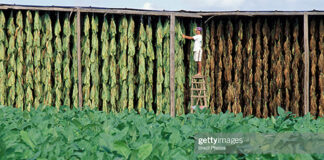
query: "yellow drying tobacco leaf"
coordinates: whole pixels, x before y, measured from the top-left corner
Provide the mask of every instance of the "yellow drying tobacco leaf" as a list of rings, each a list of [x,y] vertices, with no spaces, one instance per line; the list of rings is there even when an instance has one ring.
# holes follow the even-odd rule
[[[137,110],[140,112],[143,107],[144,110],[145,106],[145,93],[146,75],[146,67],[145,63],[146,51],[146,33],[143,22],[140,23],[139,36],[139,40],[138,45],[139,49],[138,56],[138,78],[139,80],[137,92],[137,102],[138,100],[137,106]]]
[[[91,101],[90,108],[94,109],[98,107],[99,107],[99,83],[100,79],[99,72],[99,59],[98,55],[99,49],[98,32],[98,16],[94,15],[92,15],[91,22],[92,37],[91,38],[91,47],[90,64],[91,84],[90,99]]]
[[[128,52],[127,63],[128,75],[127,79],[128,87],[128,109],[131,110],[135,108],[134,104],[135,96],[135,59],[134,61],[136,51],[135,46],[136,45],[134,37],[135,29],[135,24],[134,20],[132,16],[130,16],[128,22],[128,31],[127,35],[128,39]]]
[[[146,43],[147,47],[146,54],[146,62],[147,73],[146,71],[147,78],[146,83],[145,102],[146,108],[148,111],[152,111],[153,102],[153,80],[154,64],[153,60],[155,59],[155,55],[153,46],[152,41],[153,35],[151,21],[150,17],[149,16],[149,21],[147,25],[146,26],[146,37],[147,35]]]
[[[16,41],[17,53],[16,64],[17,68],[16,73],[17,77],[16,78],[16,102],[15,106],[16,108],[20,108],[22,111],[24,108],[24,95],[25,95],[23,86],[24,80],[24,73],[23,69],[25,64],[24,63],[24,43],[25,35],[23,31],[23,26],[24,28],[23,21],[23,16],[21,11],[18,11],[17,15],[16,16],[16,25],[17,23],[16,30]]]
[[[162,90],[164,78],[163,75],[163,58],[162,54],[163,48],[163,36],[164,38],[163,28],[161,20],[161,18],[159,18],[156,28],[156,34],[155,32],[156,40],[156,60],[157,58],[156,66],[157,70],[156,87],[156,102],[155,102],[157,106],[157,114],[158,114],[162,113],[163,107],[163,99]]]
[[[4,14],[3,11],[0,11],[0,105],[7,105],[7,84],[6,86],[7,78],[7,67],[6,63],[7,57],[6,51],[8,46],[8,42],[5,30],[6,30],[6,19]]]
[[[62,45],[63,57],[63,84],[64,82],[63,89],[63,105],[68,106],[70,107],[71,105],[71,95],[70,97],[72,84],[71,74],[71,70],[70,66],[71,62],[70,40],[71,36],[71,26],[70,21],[69,14],[66,14],[64,18],[63,29],[63,41]]]
[[[89,108],[91,103],[90,96],[90,78],[91,80],[90,71],[91,64],[90,57],[91,50],[90,41],[90,19],[88,15],[88,14],[85,16],[83,28],[82,55],[82,82],[83,102],[83,106],[88,106]]]
[[[26,92],[25,99],[26,108],[29,112],[34,102],[33,90],[34,88],[33,76],[34,76],[33,54],[33,35],[32,30],[33,28],[32,23],[33,25],[33,20],[32,13],[29,11],[27,11],[25,19],[25,30],[26,38],[25,57],[25,61],[26,71],[25,82],[24,86]]]
[[[41,63],[43,55],[41,52],[42,52],[41,43],[41,36],[42,20],[39,15],[39,13],[40,12],[36,11],[34,17],[34,31],[33,48],[34,56],[33,54],[34,73],[33,77],[34,83],[34,104],[33,104],[36,109],[43,101],[43,86],[41,77],[42,67]]]
[[[120,91],[119,102],[118,104],[119,110],[123,111],[123,110],[127,109],[127,102],[128,104],[127,93],[128,88],[127,79],[128,72],[127,63],[127,55],[128,35],[127,37],[128,31],[128,22],[126,17],[125,15],[121,18],[118,29],[119,33],[119,52],[118,50],[119,58],[118,62],[119,74],[119,81]]]
[[[163,113],[168,114],[169,114],[170,110],[170,82],[169,84],[170,80],[170,58],[170,31],[169,33],[170,27],[170,21],[168,20],[167,19],[164,23],[163,28],[163,32],[164,36],[163,41],[163,73],[164,77],[163,88],[163,97],[164,95],[163,102]]]
[[[109,53],[110,65],[110,84],[109,82],[110,88],[110,99],[111,109],[109,109],[113,112],[116,112],[117,110],[117,104],[119,92],[118,90],[117,77],[117,72],[116,68],[117,68],[116,58],[115,58],[117,54],[116,37],[117,30],[116,28],[116,24],[113,16],[110,21],[110,28],[109,32],[110,36]]]
[[[108,112],[109,107],[108,109],[110,99],[110,95],[109,78],[109,72],[110,68],[109,61],[109,52],[108,54],[109,48],[109,25],[106,17],[104,17],[104,18],[101,31],[101,58],[103,63],[102,66],[101,78],[102,86],[102,91],[101,95],[102,103],[102,109],[104,112]]]
[[[54,33],[55,35],[54,47],[55,49],[55,57],[54,70],[55,82],[54,80],[55,100],[55,106],[59,111],[59,108],[62,104],[63,95],[62,94],[63,87],[62,72],[63,53],[62,46],[62,41],[60,36],[61,32],[61,26],[60,21],[58,16],[55,23]]]

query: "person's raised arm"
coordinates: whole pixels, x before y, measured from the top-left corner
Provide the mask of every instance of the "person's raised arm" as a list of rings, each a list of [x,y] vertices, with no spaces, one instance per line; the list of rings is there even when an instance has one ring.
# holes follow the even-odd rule
[[[190,36],[187,36],[183,34],[182,37],[186,39],[193,40],[194,38]]]

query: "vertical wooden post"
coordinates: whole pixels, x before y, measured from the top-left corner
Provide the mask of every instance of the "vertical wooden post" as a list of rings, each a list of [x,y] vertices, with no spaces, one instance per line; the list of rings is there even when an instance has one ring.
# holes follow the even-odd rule
[[[174,57],[175,49],[174,51],[175,43],[175,15],[173,14],[171,14],[170,19],[170,113],[171,117],[174,117],[175,115],[175,85],[174,81],[175,77],[174,75],[175,71]]]
[[[77,8],[77,46],[78,62],[78,87],[79,103],[79,108],[83,107],[82,106],[82,79],[81,72],[82,74],[81,61],[81,23],[80,8]]]
[[[308,20],[308,14],[306,13],[304,13],[304,66],[305,64],[304,73],[304,114],[307,114],[309,111],[309,85],[310,87],[309,78],[309,37]]]

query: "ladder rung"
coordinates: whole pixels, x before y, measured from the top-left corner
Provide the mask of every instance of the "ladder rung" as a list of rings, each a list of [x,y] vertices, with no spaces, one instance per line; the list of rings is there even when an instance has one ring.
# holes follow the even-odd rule
[[[191,77],[194,79],[203,79],[205,77],[201,75],[196,75]]]
[[[192,76],[191,83],[191,104],[192,106],[194,102],[196,99],[196,105],[200,104],[200,106],[203,102],[204,106],[207,105],[206,102],[207,97],[205,91],[206,93],[206,84],[205,77],[202,75],[194,75],[196,76]],[[197,94],[198,92],[198,96]],[[201,79],[203,80],[200,80]],[[204,95],[201,95],[202,94]]]
[[[207,98],[207,96],[203,96],[191,95],[192,98]]]
[[[200,91],[205,91],[207,89],[199,88],[191,88],[191,90]]]
[[[194,84],[205,84],[205,82],[191,82]]]
[[[192,79],[204,79],[204,77],[192,77]]]

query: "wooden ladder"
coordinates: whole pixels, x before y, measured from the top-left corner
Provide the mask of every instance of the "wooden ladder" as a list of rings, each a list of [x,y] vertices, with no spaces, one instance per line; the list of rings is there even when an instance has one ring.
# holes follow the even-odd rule
[[[205,77],[201,75],[194,75],[196,76],[192,76],[191,83],[191,103],[190,107],[191,109],[191,113],[193,113],[193,110],[198,107],[203,106],[204,108],[207,107],[207,101],[206,90]]]

